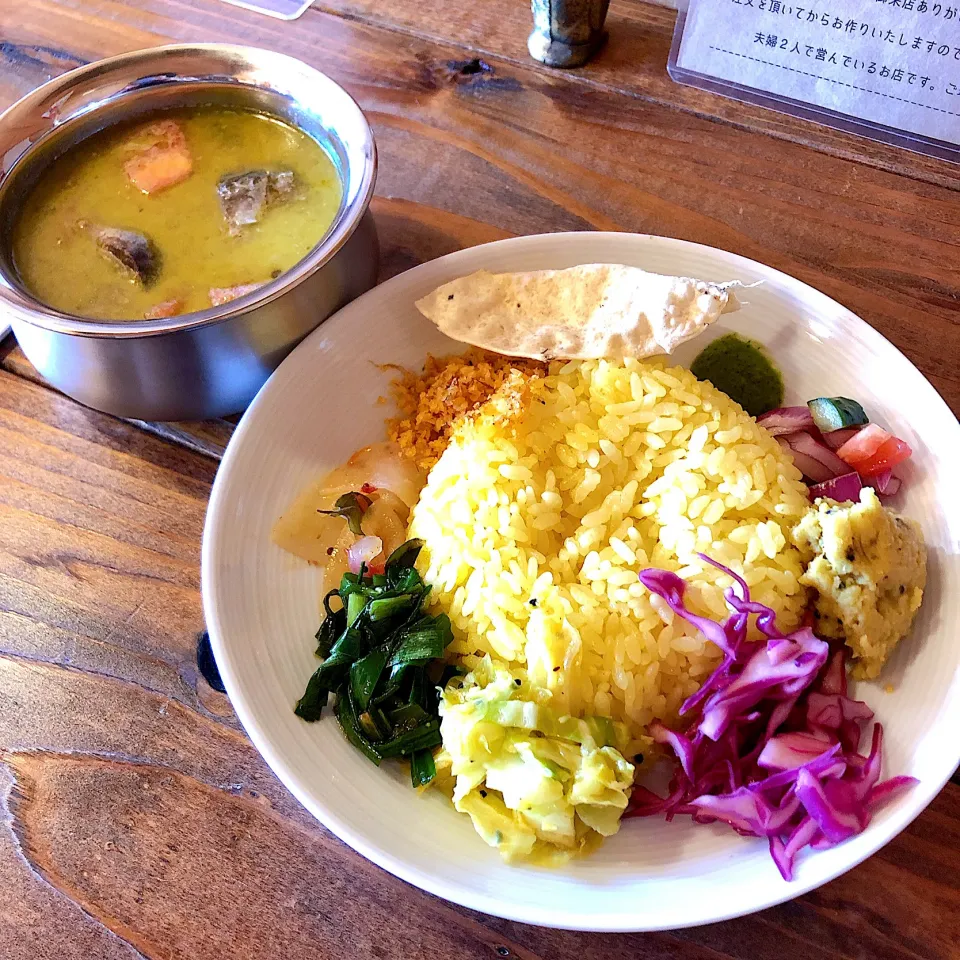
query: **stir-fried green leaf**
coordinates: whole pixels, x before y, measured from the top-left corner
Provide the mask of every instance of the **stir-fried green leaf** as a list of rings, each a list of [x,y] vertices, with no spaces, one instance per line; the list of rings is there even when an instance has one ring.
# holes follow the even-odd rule
[[[358,718],[360,727],[363,732],[372,743],[379,753],[378,747],[380,742],[389,739],[394,735],[388,719],[378,708],[371,708],[370,710],[359,713]]]
[[[387,575],[387,585],[390,592],[398,594],[422,592],[425,597],[429,592],[430,588],[424,584],[415,568],[394,568]]]
[[[331,598],[335,596],[339,601],[339,594],[337,590],[332,590],[324,598],[323,603],[326,612],[326,616],[315,636],[318,645],[316,655],[322,658],[328,657],[333,645],[346,628],[346,615],[343,609],[333,610],[331,604]]]
[[[363,593],[364,591],[363,578],[361,574],[356,574],[349,572],[345,572],[342,577],[340,586],[338,591],[344,603],[349,595],[356,592]]]
[[[331,648],[329,656],[322,666],[330,667],[343,665],[348,668],[355,660],[363,655],[363,637],[360,631],[354,627],[347,627]]]
[[[378,621],[407,612],[416,604],[419,598],[413,594],[403,594],[403,595],[379,598],[370,601],[369,610],[369,616],[372,621]]]
[[[452,640],[452,632],[449,619],[444,613],[436,617],[424,617],[406,630],[399,648],[394,653],[390,660],[391,664],[427,661],[441,657],[445,648]]]
[[[393,667],[381,674],[380,681],[372,699],[377,704],[389,701],[397,696],[404,684],[408,669],[405,665]],[[411,672],[417,668],[410,668]]]
[[[425,749],[414,752],[411,757],[411,779],[413,787],[417,788],[428,785],[436,776],[436,768],[432,750]]]
[[[407,703],[391,711],[389,718],[395,729],[411,730],[430,719],[430,714],[417,703]]]
[[[410,683],[407,695],[407,704],[417,706],[423,709],[431,705],[428,702],[428,693],[432,688],[426,675],[426,671],[415,667],[409,670],[410,676]]]
[[[298,701],[295,707],[295,713],[303,719],[312,722],[320,719],[323,707],[326,705],[330,691],[321,674],[322,666],[310,678],[303,696]]]
[[[357,703],[361,709],[366,710],[381,674],[388,658],[387,651],[378,647],[361,659],[354,662],[350,668],[350,683],[352,692]]]
[[[344,573],[339,588],[323,598],[326,616],[316,635],[318,655],[327,658],[311,677],[304,694],[296,706],[296,713],[308,722],[319,719],[330,692],[335,695],[335,714],[347,738],[376,764],[389,757],[411,757],[411,780],[417,787],[429,783],[437,773],[431,752],[441,743],[436,680],[450,674],[438,662],[454,636],[447,615],[432,616],[421,611],[431,588],[424,583],[414,565],[423,543],[412,539],[398,548],[389,556],[382,574],[368,575],[362,566],[359,573]],[[360,533],[359,518],[370,502],[363,494],[350,494],[338,499],[335,512],[348,519],[359,509],[356,533]],[[341,604],[336,610],[331,602],[337,595]]]
[[[367,601],[366,597],[358,591],[347,595],[346,610],[346,619],[348,625],[352,625],[357,619],[366,605]]]
[[[338,695],[335,709],[337,718],[348,740],[364,753],[373,762],[379,766],[382,758],[372,744],[361,731],[357,712],[348,692]]]
[[[440,725],[439,719],[431,719],[414,729],[399,734],[391,739],[376,743],[376,751],[383,758],[393,757],[410,754],[418,750],[436,747],[441,744]]]
[[[389,575],[413,568],[417,558],[424,544],[422,540],[414,538],[405,542],[395,549],[386,560],[385,567],[385,574]]]
[[[358,536],[363,536],[361,521],[364,514],[372,504],[371,498],[359,492],[348,492],[339,497],[335,502],[333,510],[317,510],[318,513],[340,517],[347,521],[350,531]]]
[[[351,664],[364,653],[363,635],[357,630],[348,626],[330,649],[329,655],[316,671],[311,679],[316,685],[321,685],[330,692],[336,692],[348,676]]]

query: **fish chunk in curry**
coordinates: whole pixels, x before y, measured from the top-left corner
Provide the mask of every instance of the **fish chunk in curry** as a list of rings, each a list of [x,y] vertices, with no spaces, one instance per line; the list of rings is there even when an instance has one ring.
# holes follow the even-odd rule
[[[241,174],[222,177],[217,186],[217,190],[223,215],[231,235],[238,235],[242,227],[259,222],[265,207],[292,196],[296,182],[295,174],[290,170],[275,172],[256,170]]]
[[[159,269],[159,256],[151,241],[144,235],[135,231],[105,227],[91,228],[94,235],[97,246],[107,259],[114,263],[132,279],[145,286],[149,286],[156,280]]]

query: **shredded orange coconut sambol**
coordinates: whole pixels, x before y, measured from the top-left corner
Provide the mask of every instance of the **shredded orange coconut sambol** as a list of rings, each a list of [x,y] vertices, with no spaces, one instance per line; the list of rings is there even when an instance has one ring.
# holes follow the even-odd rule
[[[491,395],[509,381],[520,379],[527,381],[544,375],[548,365],[538,361],[508,357],[473,348],[461,356],[436,357],[428,355],[423,372],[419,374],[399,368],[400,374],[390,385],[400,416],[387,421],[388,437],[397,444],[403,456],[415,460],[421,470],[428,471],[436,462],[447,446],[457,424],[489,399]]]

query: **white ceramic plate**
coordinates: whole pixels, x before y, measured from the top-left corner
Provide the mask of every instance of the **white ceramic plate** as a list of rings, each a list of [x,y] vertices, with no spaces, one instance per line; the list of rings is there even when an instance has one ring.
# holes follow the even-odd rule
[[[938,792],[957,766],[960,723],[960,559],[960,503],[955,490],[960,470],[960,427],[945,403],[912,364],[879,334],[842,306],[795,279],[730,253],[677,240],[625,234],[568,233],[507,240],[469,249],[420,266],[372,290],[323,324],[276,371],[245,414],[229,446],[212,492],[204,534],[202,581],[205,613],[221,675],[244,727],[277,775],[314,815],[359,853],[412,884],[473,909],[535,924],[599,931],[630,931],[674,928],[731,918],[781,902],[834,878],[872,854],[910,823]],[[595,855],[556,871],[504,864],[440,795],[417,796],[403,770],[388,763],[378,770],[346,742],[333,718],[307,725],[291,709],[315,666],[313,636],[320,620],[316,571],[269,543],[270,527],[300,488],[382,434],[389,375],[375,365],[384,361],[418,368],[427,353],[459,350],[418,313],[413,302],[439,284],[481,268],[499,271],[565,267],[588,262],[615,262],[710,280],[765,281],[744,295],[750,301],[676,356],[687,364],[710,338],[734,329],[765,343],[783,372],[790,402],[826,394],[858,397],[873,418],[905,439],[914,451],[898,506],[921,523],[930,549],[928,589],[916,625],[883,674],[893,693],[874,683],[855,688],[885,724],[885,775],[912,774],[922,782],[878,813],[865,833],[831,850],[800,855],[793,883],[782,881],[763,842],[741,838],[725,827],[633,819]]]

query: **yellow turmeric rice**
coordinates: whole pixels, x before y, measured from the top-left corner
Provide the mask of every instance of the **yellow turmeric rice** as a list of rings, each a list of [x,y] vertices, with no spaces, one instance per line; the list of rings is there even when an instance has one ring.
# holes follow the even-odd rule
[[[799,470],[772,437],[728,397],[685,369],[631,359],[622,361],[556,362],[518,398],[525,404],[519,416],[502,416],[496,408],[512,390],[510,382],[473,416],[461,419],[413,509],[409,534],[426,542],[417,567],[433,589],[430,601],[450,616],[457,638],[448,650],[473,669],[475,653],[487,654],[549,694],[556,709],[574,716],[597,715],[625,722],[638,741],[653,718],[675,723],[681,702],[695,692],[717,663],[717,650],[638,581],[637,572],[648,565],[674,571],[688,582],[687,604],[698,614],[720,620],[729,612],[723,593],[731,579],[700,558],[702,552],[744,576],[756,600],[774,609],[784,630],[796,626],[806,599],[800,580],[805,559],[789,539],[792,528],[811,509]]]

